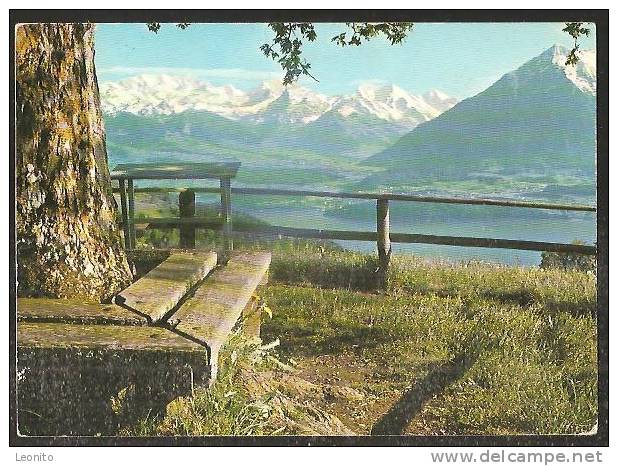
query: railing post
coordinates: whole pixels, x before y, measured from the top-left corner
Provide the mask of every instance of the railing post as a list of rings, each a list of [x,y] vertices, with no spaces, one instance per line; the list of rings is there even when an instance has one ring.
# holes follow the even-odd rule
[[[195,192],[192,190],[186,190],[179,193],[179,210],[180,218],[193,218],[195,215]],[[194,249],[196,246],[196,228],[195,224],[185,224],[181,223],[179,228],[180,232],[180,238],[179,245],[181,248]]]
[[[391,251],[390,231],[389,210],[389,206],[388,199],[378,198],[377,201],[377,245],[379,261],[379,274],[378,276],[380,281],[379,285],[384,288],[387,286],[387,275],[390,261]]]

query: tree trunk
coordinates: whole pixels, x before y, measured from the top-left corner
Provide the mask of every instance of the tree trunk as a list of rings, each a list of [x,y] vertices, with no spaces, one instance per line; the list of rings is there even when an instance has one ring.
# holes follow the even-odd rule
[[[19,295],[63,297],[85,297],[105,300],[128,284],[132,277],[116,223],[117,209],[111,189],[98,87],[95,71],[93,40],[94,26],[90,24],[30,24],[17,26],[16,33],[16,223],[18,274],[18,291]]]

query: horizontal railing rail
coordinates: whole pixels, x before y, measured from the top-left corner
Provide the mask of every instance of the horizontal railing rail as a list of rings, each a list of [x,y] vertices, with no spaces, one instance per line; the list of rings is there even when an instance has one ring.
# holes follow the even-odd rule
[[[396,243],[417,243],[469,247],[513,249],[536,251],[559,252],[569,252],[588,255],[593,255],[597,252],[594,246],[579,244],[569,244],[533,241],[470,237],[459,237],[435,235],[400,233],[390,233],[390,241]],[[377,241],[378,235],[376,231],[359,231],[299,228],[279,226],[255,226],[239,225],[234,227],[235,232],[248,232],[278,236],[331,240],[370,241]],[[158,227],[177,228],[183,225],[192,225],[203,228],[214,229],[222,226],[222,222],[217,219],[195,217],[191,218],[174,218],[150,217],[148,218],[137,218],[134,223]]]
[[[336,198],[351,199],[403,201],[429,203],[477,205],[528,208],[569,211],[577,211],[596,212],[596,206],[569,204],[550,203],[535,201],[520,201],[495,199],[444,197],[386,193],[357,193],[322,191],[274,189],[266,188],[251,188],[231,187],[231,194],[263,195]],[[221,193],[219,188],[198,187],[194,188],[158,187],[135,187],[135,193],[169,193],[191,191],[198,193]],[[120,192],[116,187],[113,192]]]
[[[321,191],[239,187],[230,189],[232,194],[286,196],[319,197],[376,200],[376,231],[359,231],[299,228],[273,225],[236,225],[233,230],[239,233],[246,232],[273,236],[336,240],[369,241],[376,242],[382,270],[387,270],[391,253],[391,243],[414,243],[469,247],[510,249],[594,255],[598,252],[596,246],[581,244],[571,244],[508,239],[434,235],[390,232],[389,201],[400,201],[430,203],[492,206],[586,212],[596,212],[596,206],[552,203],[533,201],[423,196],[407,194],[377,193],[353,193]],[[134,187],[134,193],[179,193],[179,207],[182,217],[146,217],[129,219],[130,225],[145,224],[152,228],[180,228],[185,238],[184,244],[191,247],[195,247],[195,228],[217,229],[223,226],[221,219],[194,217],[194,210],[189,209],[187,215],[187,198],[184,194],[190,193],[192,200],[195,193],[221,193],[219,188]]]

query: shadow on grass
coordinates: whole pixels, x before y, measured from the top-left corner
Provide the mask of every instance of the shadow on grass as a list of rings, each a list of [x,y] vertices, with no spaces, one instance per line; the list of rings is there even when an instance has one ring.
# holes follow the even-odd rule
[[[371,431],[371,435],[403,435],[407,427],[413,419],[421,410],[423,405],[434,395],[442,391],[448,386],[462,377],[478,358],[478,352],[471,354],[463,354],[448,362],[438,366],[428,374],[403,393],[401,397],[374,425]]]
[[[311,322],[303,324],[297,321],[285,322],[269,321],[262,326],[262,337],[266,342],[280,337],[282,341],[279,348],[287,354],[293,354],[312,357],[320,355],[333,354],[339,354],[351,348],[362,350],[374,349],[386,344],[391,344],[409,337],[410,333],[392,326],[381,326],[372,324],[369,317],[364,321],[335,322],[328,320],[321,323],[317,317]]]
[[[592,316],[596,316],[597,308],[596,300],[592,301],[584,300],[574,302],[567,299],[540,297],[536,295],[531,291],[527,289],[503,290],[498,289],[492,290],[488,289],[475,291],[471,293],[462,291],[457,289],[440,289],[432,287],[424,287],[422,286],[414,287],[407,286],[403,288],[407,293],[432,294],[442,298],[454,298],[461,297],[476,298],[495,302],[499,304],[516,305],[524,308],[538,304],[542,305],[546,310],[554,310],[567,312],[574,317],[579,317],[588,315]]]
[[[377,258],[353,253],[348,254],[337,252],[333,252],[329,254],[276,254],[271,265],[271,277],[273,281],[283,283],[296,285],[307,284],[327,289],[344,289],[360,291],[373,291],[379,287]]]

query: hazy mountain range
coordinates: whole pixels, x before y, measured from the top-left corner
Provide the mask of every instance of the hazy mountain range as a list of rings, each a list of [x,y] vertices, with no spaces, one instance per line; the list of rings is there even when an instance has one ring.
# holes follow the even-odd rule
[[[353,95],[337,96],[326,96],[297,85],[284,87],[280,81],[269,81],[252,90],[245,92],[228,85],[216,86],[192,78],[163,75],[142,75],[115,82],[101,84],[101,95],[108,131],[108,139],[114,140],[117,135],[130,135],[138,139],[147,134],[163,148],[173,140],[192,146],[191,141],[196,139],[211,145],[214,150],[221,151],[221,145],[238,151],[247,146],[269,150],[289,150],[358,158],[364,158],[390,145],[419,124],[430,120],[456,104],[457,100],[437,90],[421,95],[414,95],[394,85],[363,84]],[[174,134],[174,128],[182,132]]]

